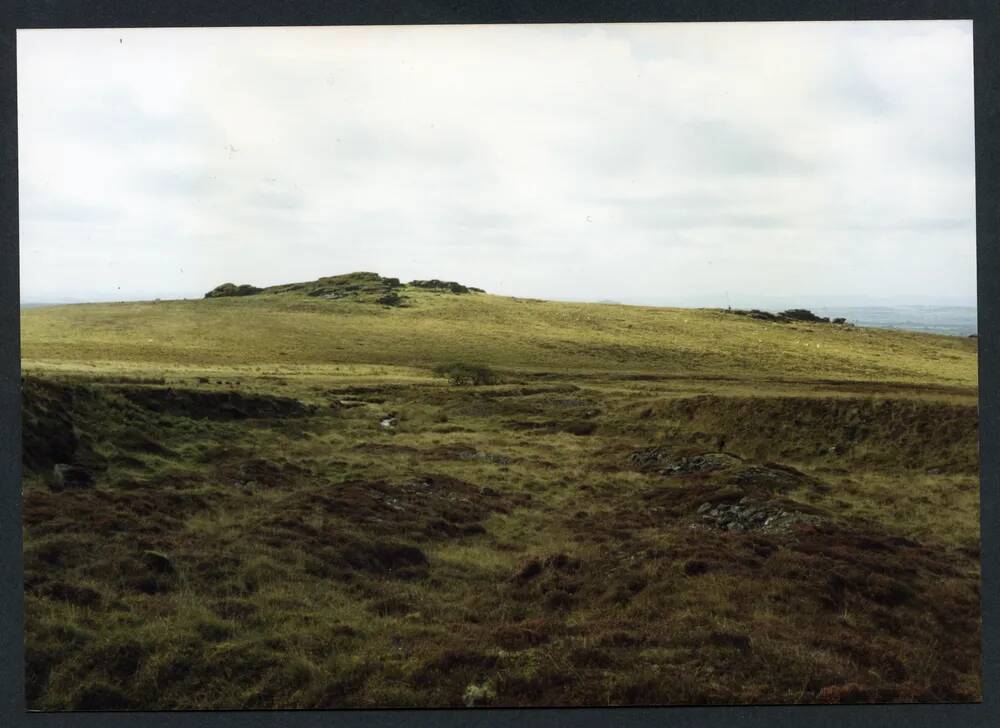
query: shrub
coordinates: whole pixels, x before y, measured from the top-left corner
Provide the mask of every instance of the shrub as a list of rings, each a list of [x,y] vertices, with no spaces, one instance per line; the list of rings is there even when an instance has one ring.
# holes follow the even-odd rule
[[[453,385],[475,385],[473,386],[496,384],[499,380],[497,374],[489,368],[483,365],[476,365],[465,363],[452,363],[435,367],[434,372],[436,376],[447,378]]]

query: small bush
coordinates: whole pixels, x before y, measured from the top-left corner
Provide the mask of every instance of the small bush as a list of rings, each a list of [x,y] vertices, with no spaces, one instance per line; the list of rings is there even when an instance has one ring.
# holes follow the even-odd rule
[[[499,380],[498,374],[486,366],[463,363],[452,363],[435,367],[434,372],[436,376],[447,378],[453,385],[471,385],[475,386],[496,384]]]

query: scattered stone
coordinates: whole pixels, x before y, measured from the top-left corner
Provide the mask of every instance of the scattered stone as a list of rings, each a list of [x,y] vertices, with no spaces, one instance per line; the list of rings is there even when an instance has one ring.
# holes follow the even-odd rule
[[[659,447],[633,453],[629,456],[629,462],[640,471],[647,472],[655,472],[665,476],[682,475],[716,470],[732,466],[742,462],[741,458],[725,453],[719,452],[707,453],[691,456],[675,456],[665,449]]]
[[[743,532],[756,531],[767,533],[788,533],[794,525],[814,525],[824,520],[820,515],[794,510],[791,506],[773,501],[762,501],[743,498],[739,503],[719,503],[715,505],[704,503],[698,508],[698,514],[706,524],[722,530]],[[704,509],[705,504],[712,506]]]

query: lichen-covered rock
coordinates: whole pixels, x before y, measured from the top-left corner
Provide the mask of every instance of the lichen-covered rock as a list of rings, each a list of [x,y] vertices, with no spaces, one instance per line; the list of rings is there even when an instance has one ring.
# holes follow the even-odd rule
[[[780,312],[779,315],[792,321],[820,323],[829,323],[830,319],[826,317],[820,317],[806,309],[790,309]]]
[[[265,290],[248,284],[237,285],[232,283],[224,283],[205,294],[204,298],[237,297],[242,296],[255,295]]]
[[[483,292],[482,289],[472,288],[454,281],[444,281],[436,279],[431,279],[427,280],[416,280],[410,281],[408,285],[413,287],[433,290],[446,291],[457,294],[464,294],[472,292]]]
[[[812,513],[801,510],[793,504],[775,501],[757,500],[746,497],[735,503],[702,503],[696,512],[705,524],[722,530],[735,531],[758,531],[768,533],[787,533],[796,525],[816,525],[825,519],[817,513]]]
[[[651,472],[663,475],[681,475],[718,470],[741,464],[742,459],[736,456],[720,452],[713,452],[694,455],[678,455],[665,448],[658,447],[632,453],[629,457],[629,463],[635,468],[643,472]]]

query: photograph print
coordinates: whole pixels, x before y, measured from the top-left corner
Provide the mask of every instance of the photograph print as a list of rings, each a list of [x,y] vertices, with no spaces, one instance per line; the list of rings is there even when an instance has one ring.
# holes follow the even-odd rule
[[[17,66],[25,678],[27,708],[40,711],[967,703],[981,701],[978,363],[972,21],[670,23],[18,30]]]

